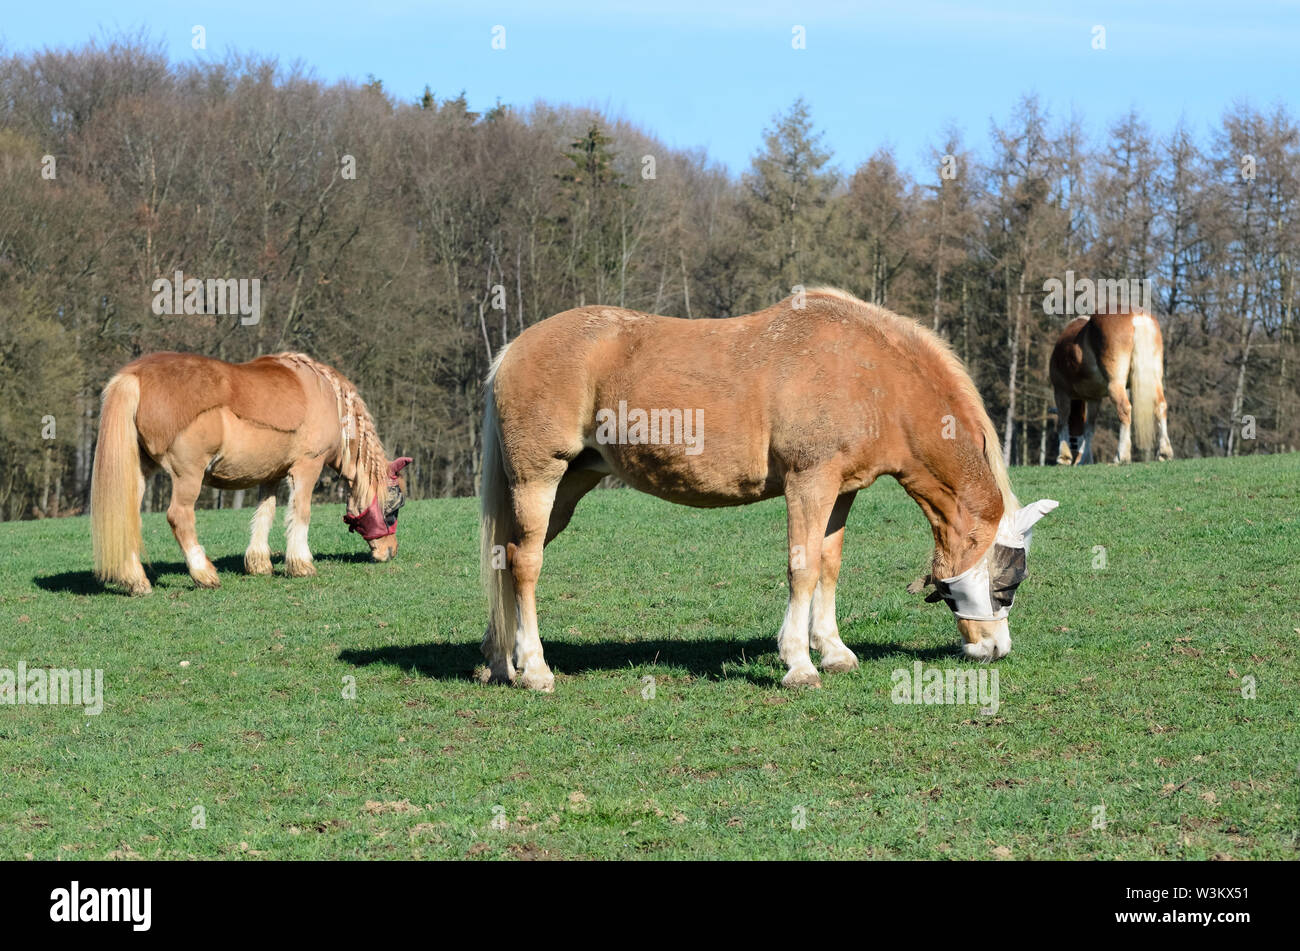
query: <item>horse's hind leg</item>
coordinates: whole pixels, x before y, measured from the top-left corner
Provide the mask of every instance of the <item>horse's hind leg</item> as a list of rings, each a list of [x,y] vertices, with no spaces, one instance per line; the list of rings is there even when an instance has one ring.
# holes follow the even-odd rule
[[[131,574],[126,583],[127,588],[132,595],[146,595],[152,593],[152,588],[144,569],[138,552],[134,555],[131,570]],[[137,494],[137,509],[141,508],[151,479],[159,467],[143,450],[139,453],[140,463],[140,475]]]
[[[789,599],[785,617],[778,636],[779,654],[789,669],[781,684],[787,686],[820,686],[820,677],[812,664],[809,652],[809,625],[812,596],[820,578],[823,541],[836,500],[837,486],[831,486],[819,473],[807,472],[787,475],[785,494],[787,503],[789,555],[788,561]]]
[[[1132,462],[1131,435],[1132,407],[1125,388],[1126,373],[1125,377],[1114,377],[1109,384],[1109,394],[1116,405],[1120,426],[1115,462],[1122,464]]]
[[[1074,466],[1092,463],[1091,445],[1095,420],[1098,410],[1097,402],[1074,399],[1070,405],[1069,425],[1068,432],[1074,448]]]
[[[542,565],[544,548],[561,478],[538,477],[515,484],[513,496],[519,541],[508,546],[508,560],[515,582],[518,616],[514,660],[518,685],[545,692],[553,691],[555,677],[545,662],[539,633],[536,609],[536,587]]]
[[[606,472],[587,469],[576,469],[571,466],[562,479],[558,487],[550,514],[545,541],[547,545],[567,526],[580,499],[597,485]]]
[[[1058,451],[1057,464],[1067,466],[1073,462],[1073,454],[1070,443],[1073,418],[1073,406],[1076,401],[1072,400],[1068,388],[1056,387],[1055,394],[1057,411]]]
[[[307,459],[293,467],[289,474],[290,493],[286,516],[286,573],[292,577],[308,577],[316,575],[316,571],[308,543],[310,517],[311,495],[323,467],[321,460]]]
[[[1102,404],[1100,400],[1089,400],[1079,405],[1086,407],[1082,412],[1083,420],[1082,435],[1075,461],[1076,465],[1094,464],[1093,445],[1096,422],[1100,414]]]
[[[276,506],[276,482],[260,485],[259,490],[259,503],[251,523],[250,543],[244,557],[245,572],[252,575],[268,575],[272,573],[271,555],[269,545],[269,532],[273,523]]]
[[[516,683],[545,691],[553,689],[553,675],[545,664],[536,619],[535,592],[537,576],[540,572],[540,553],[535,568],[530,568],[528,561],[519,561],[526,546],[521,538],[521,543],[508,545],[509,568],[516,579],[516,599],[519,623],[516,630],[514,657],[495,657],[490,654],[492,639],[485,634],[484,645],[491,679]],[[543,549],[568,525],[579,499],[598,484],[605,473],[570,466],[555,488],[542,544]],[[547,504],[545,493],[535,489],[535,483],[527,504],[530,524],[540,520],[542,508]],[[533,578],[528,587],[529,613],[531,628],[523,623],[524,614],[521,576]],[[527,666],[527,676],[520,680],[515,673],[522,663]]]
[[[1169,460],[1173,458],[1173,449],[1169,438],[1167,424],[1167,405],[1162,383],[1158,383],[1155,388],[1156,402],[1156,412],[1159,428],[1159,437],[1158,458],[1162,460]]]
[[[173,472],[172,495],[167,514],[167,518],[177,542],[184,554],[190,575],[197,585],[208,588],[218,588],[220,584],[215,567],[207,557],[197,538],[194,507],[202,488],[203,480],[203,468],[195,471]]]
[[[813,593],[810,636],[810,647],[821,654],[821,667],[824,672],[839,672],[858,668],[858,660],[851,650],[846,647],[840,639],[836,616],[836,588],[841,562],[845,523],[856,493],[852,492],[839,496],[832,511],[822,543],[819,580]]]

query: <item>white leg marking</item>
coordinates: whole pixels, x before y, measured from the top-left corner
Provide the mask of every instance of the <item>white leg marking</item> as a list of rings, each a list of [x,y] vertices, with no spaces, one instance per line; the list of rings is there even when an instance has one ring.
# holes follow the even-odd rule
[[[297,517],[297,502],[298,488],[296,480],[291,479],[288,505],[286,509],[286,562],[310,563],[312,558],[308,543],[308,525]]]
[[[970,659],[980,661],[991,661],[1005,656],[1011,652],[1011,640],[1007,621],[1003,619],[991,637],[984,637],[979,643],[975,644],[964,642],[962,646],[964,655]]]
[[[786,614],[778,636],[779,654],[790,669],[782,681],[787,686],[803,684],[810,685],[820,685],[820,678],[812,664],[809,652],[809,627],[811,600],[809,595],[792,594],[789,600]]]
[[[269,534],[274,517],[276,502],[274,491],[271,491],[260,500],[251,522],[250,542],[245,554],[245,565],[248,570],[270,571],[270,561]]]
[[[835,588],[826,589],[820,578],[813,594],[811,615],[810,646],[821,654],[821,667],[827,670],[848,670],[858,667],[856,655],[843,643],[839,635],[836,614]]]
[[[286,536],[286,556],[288,560],[304,562],[310,562],[312,558],[308,543],[308,527],[297,520],[293,519],[287,529]]]
[[[1131,424],[1122,424],[1120,429],[1119,440],[1116,457],[1116,462],[1123,463],[1131,462]]]
[[[274,494],[269,494],[259,502],[259,503],[251,523],[251,541],[250,548],[269,549],[269,533],[273,521],[276,505],[276,500]]]
[[[530,689],[548,692],[554,689],[554,675],[545,662],[535,611],[526,612],[521,605],[517,613],[518,622],[515,643],[515,668],[518,672],[518,681],[521,685]]]

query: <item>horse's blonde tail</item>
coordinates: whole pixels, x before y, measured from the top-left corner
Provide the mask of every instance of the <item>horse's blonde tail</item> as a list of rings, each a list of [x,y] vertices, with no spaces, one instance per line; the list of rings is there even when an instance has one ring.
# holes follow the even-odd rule
[[[493,667],[494,676],[509,676],[516,632],[516,591],[507,551],[516,534],[515,513],[495,395],[495,377],[505,351],[504,347],[492,366],[485,383],[485,406],[482,428],[482,450],[480,474],[481,530],[480,539],[480,560],[481,578],[489,609],[489,619],[482,646],[483,653]]]
[[[140,506],[141,469],[139,444],[135,418],[140,398],[140,380],[134,374],[120,374],[113,377],[104,390],[97,443],[93,467],[91,495],[91,521],[95,575],[102,581],[124,583],[134,591],[148,588],[141,565],[142,544]]]
[[[1130,371],[1131,407],[1133,444],[1141,450],[1148,453],[1154,446],[1155,438],[1156,394],[1162,385],[1163,363],[1162,348],[1158,329],[1153,316],[1142,314],[1134,317],[1134,340]]]

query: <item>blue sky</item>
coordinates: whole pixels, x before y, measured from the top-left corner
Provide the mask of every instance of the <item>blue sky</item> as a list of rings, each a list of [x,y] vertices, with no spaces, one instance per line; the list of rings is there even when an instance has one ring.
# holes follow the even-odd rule
[[[1021,93],[1036,92],[1056,117],[1077,111],[1094,134],[1134,106],[1162,133],[1183,117],[1203,132],[1237,98],[1265,107],[1279,102],[1300,113],[1300,2],[1253,0],[984,4],[909,0],[899,3],[688,2],[684,0],[433,3],[399,2],[146,2],[142,0],[42,3],[1,0],[0,41],[8,51],[81,44],[93,36],[143,27],[164,43],[173,60],[221,55],[229,48],[303,60],[321,79],[379,77],[394,95],[414,100],[427,84],[442,97],[465,90],[472,108],[486,108],[498,100],[524,106],[536,99],[601,107],[642,126],[675,147],[701,147],[736,172],[746,168],[772,115],[803,95],[841,168],[852,169],[881,145],[892,145],[903,165],[916,171],[946,124],[956,123],[970,145],[983,146],[991,118],[1004,119]],[[191,49],[191,27],[206,27],[208,52]],[[492,28],[505,26],[506,50],[491,49]],[[806,50],[791,49],[792,28],[806,29]],[[1105,50],[1092,49],[1095,26],[1105,27]]]

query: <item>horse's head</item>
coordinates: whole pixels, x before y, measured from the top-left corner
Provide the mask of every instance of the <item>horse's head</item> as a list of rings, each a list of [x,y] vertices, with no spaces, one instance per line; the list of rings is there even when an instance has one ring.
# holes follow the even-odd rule
[[[1033,525],[1059,505],[1055,500],[1042,499],[1014,512],[1004,513],[993,543],[976,564],[952,578],[934,580],[935,590],[926,600],[944,600],[953,612],[963,641],[963,653],[971,659],[989,661],[1008,655],[1011,648],[1008,618],[1017,587],[1027,576],[1026,561]]]
[[[389,463],[387,485],[377,493],[369,507],[362,512],[344,514],[343,519],[349,526],[349,531],[358,532],[368,543],[373,560],[384,563],[395,556],[397,551],[396,526],[399,510],[405,503],[406,480],[401,471],[413,460],[409,457],[402,457]]]

